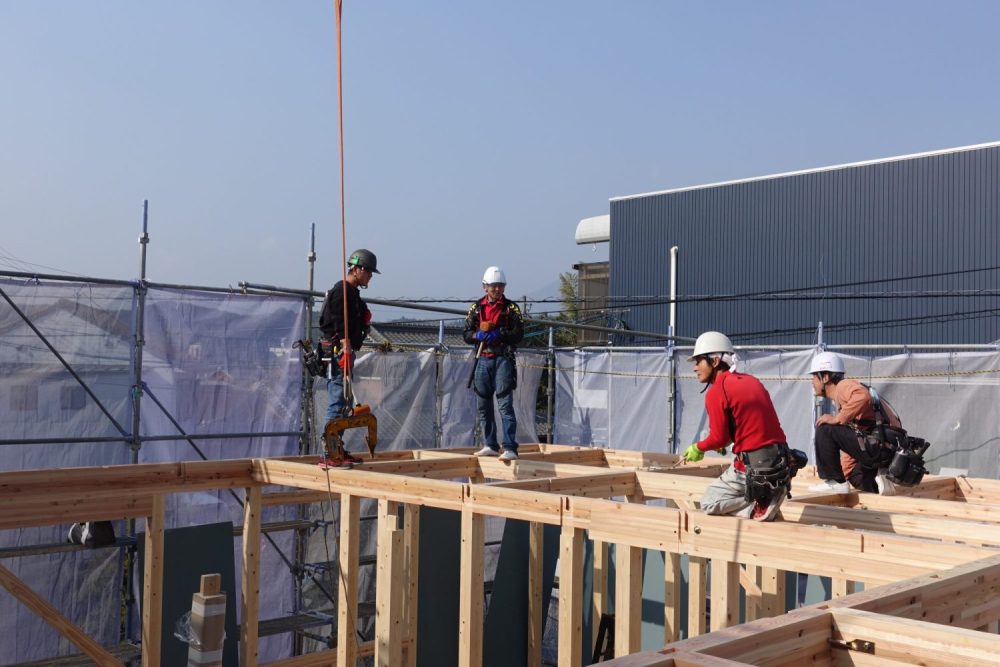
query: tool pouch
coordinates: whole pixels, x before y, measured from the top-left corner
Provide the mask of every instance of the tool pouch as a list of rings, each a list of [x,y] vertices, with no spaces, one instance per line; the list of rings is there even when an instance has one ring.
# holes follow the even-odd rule
[[[782,487],[790,491],[790,482],[792,475],[792,469],[790,465],[790,454],[788,446],[782,443],[761,448],[757,450],[742,453],[741,457],[746,469],[746,480],[745,501],[750,502],[758,501],[767,504]]]

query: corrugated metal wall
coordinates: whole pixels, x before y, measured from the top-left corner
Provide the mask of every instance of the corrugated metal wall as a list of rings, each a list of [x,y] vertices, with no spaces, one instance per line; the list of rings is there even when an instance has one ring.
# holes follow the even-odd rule
[[[692,336],[710,328],[731,334],[736,343],[815,343],[817,322],[823,321],[827,343],[987,343],[1000,339],[1000,297],[957,295],[955,291],[1000,290],[1000,270],[932,277],[927,274],[1000,267],[1000,144],[976,148],[706,187],[611,200],[610,293],[630,329],[666,332],[668,322],[669,250],[679,245],[678,295],[682,298],[761,293],[760,297],[726,301],[681,301],[677,309],[677,335]],[[806,298],[776,300],[769,292],[815,288]],[[919,298],[892,295],[918,291],[947,293]],[[881,282],[871,281],[912,276],[927,277]]]

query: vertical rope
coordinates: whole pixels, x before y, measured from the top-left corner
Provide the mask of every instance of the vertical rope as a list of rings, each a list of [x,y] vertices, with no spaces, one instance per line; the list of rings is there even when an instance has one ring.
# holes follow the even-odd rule
[[[345,170],[344,147],[342,53],[342,18],[343,0],[334,0],[336,23],[337,98],[338,108],[338,132],[340,176],[340,202],[342,261],[343,272],[342,285],[344,344],[343,353],[348,361],[343,368],[345,397],[349,399],[353,398],[350,383],[352,370],[350,360],[352,352],[349,334],[347,283],[346,218],[345,193]]]

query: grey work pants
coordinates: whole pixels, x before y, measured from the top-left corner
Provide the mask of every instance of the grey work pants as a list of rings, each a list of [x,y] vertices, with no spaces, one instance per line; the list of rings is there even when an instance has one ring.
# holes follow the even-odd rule
[[[707,487],[700,502],[701,508],[706,514],[715,515],[732,515],[749,518],[753,510],[753,503],[747,502],[745,498],[746,488],[746,473],[737,470],[732,463],[725,471]]]

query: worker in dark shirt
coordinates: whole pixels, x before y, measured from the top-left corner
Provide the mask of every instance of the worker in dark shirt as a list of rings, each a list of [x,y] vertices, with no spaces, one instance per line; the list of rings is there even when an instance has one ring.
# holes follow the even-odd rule
[[[321,356],[330,358],[327,383],[329,404],[326,416],[327,420],[347,415],[353,407],[346,398],[344,388],[344,374],[351,375],[356,354],[361,348],[369,330],[371,313],[360,294],[360,289],[366,289],[374,273],[378,273],[376,255],[367,249],[360,249],[353,252],[348,261],[348,270],[346,281],[339,281],[327,292],[319,322],[323,337],[321,341]],[[347,303],[347,327],[344,326],[344,302],[345,292]]]

